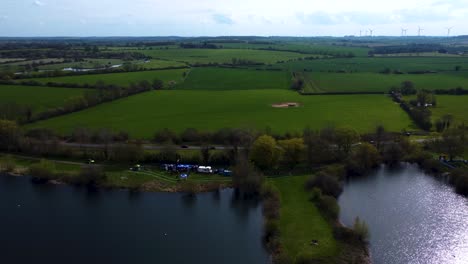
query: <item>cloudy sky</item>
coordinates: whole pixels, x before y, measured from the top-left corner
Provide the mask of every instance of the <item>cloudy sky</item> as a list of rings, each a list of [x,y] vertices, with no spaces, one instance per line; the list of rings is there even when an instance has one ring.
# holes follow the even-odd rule
[[[422,35],[447,35],[447,27],[453,27],[452,35],[468,34],[468,0],[327,0],[166,0],[0,0],[0,36],[166,36],[170,35],[189,36],[251,35],[270,36],[274,35],[291,36],[337,36],[366,34],[366,29],[374,29],[374,35],[401,35],[401,28],[408,28],[407,35],[416,35],[418,26],[424,29]]]

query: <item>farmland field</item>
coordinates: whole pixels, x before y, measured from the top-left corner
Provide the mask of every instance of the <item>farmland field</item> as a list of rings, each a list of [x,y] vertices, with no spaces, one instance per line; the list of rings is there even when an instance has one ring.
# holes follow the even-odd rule
[[[291,75],[289,72],[267,71],[260,71],[240,69],[220,68],[195,68],[189,74],[184,83],[177,87],[178,89],[209,90],[236,90],[259,89],[288,89],[291,81]]]
[[[145,80],[152,81],[157,78],[162,80],[166,82],[172,81],[176,81],[178,83],[183,80],[183,73],[187,71],[187,69],[177,69],[175,70],[168,70],[146,71],[120,73],[100,74],[90,74],[75,76],[56,77],[50,78],[39,78],[31,79],[44,83],[50,82],[65,83],[88,84],[94,84],[98,81],[102,81],[107,84],[112,84],[126,86],[132,83],[136,83]]]
[[[93,91],[88,89],[66,88],[40,87],[34,86],[24,86],[4,85],[0,85],[0,103],[14,103],[25,106],[30,106],[33,111],[42,111],[47,109],[61,106],[67,98],[83,95],[87,91]]]
[[[260,63],[275,63],[279,61],[285,61],[305,57],[305,55],[299,53],[282,51],[249,50],[247,49],[169,49],[165,50],[142,50],[140,52],[155,59],[163,59],[189,63],[191,64],[224,63],[231,63],[233,58],[243,59]]]
[[[437,102],[437,107],[431,108],[432,116],[433,121],[435,121],[443,116],[447,114],[453,115],[454,119],[454,122],[459,124],[462,123],[468,124],[468,96],[438,95],[436,96]]]
[[[147,69],[155,69],[171,67],[181,67],[188,66],[184,63],[167,60],[162,60],[152,59],[147,62],[136,62],[135,64]]]
[[[315,72],[322,71],[335,71],[358,72],[380,72],[388,68],[392,70],[399,70],[404,72],[413,71],[435,71],[439,72],[446,71],[454,71],[455,66],[461,66],[462,71],[468,71],[468,59],[460,57],[383,57],[364,57],[362,58],[358,57],[356,58],[334,58],[326,59],[304,60],[293,61],[271,66],[273,68],[279,68],[297,71],[301,71],[306,70]]]
[[[123,60],[117,59],[84,59],[83,61],[75,62],[62,63],[46,65],[39,66],[38,69],[43,70],[61,70],[65,68],[82,68],[86,69],[93,68],[101,68],[114,65],[121,64],[123,63]]]
[[[306,87],[305,92],[387,92],[393,86],[400,86],[401,83],[405,81],[412,81],[414,84],[416,89],[426,89],[430,90],[441,89],[452,89],[458,87],[468,87],[468,79],[460,74],[389,74],[367,73],[336,73],[319,72],[315,73],[303,73],[307,76],[306,81],[311,80],[314,84],[314,86]]]
[[[294,92],[285,90],[210,91],[155,91],[144,93],[97,106],[86,110],[32,124],[28,127],[49,127],[66,134],[79,126],[83,127],[98,128],[106,127],[117,130],[125,130],[135,137],[150,138],[157,129],[168,128],[178,131],[191,127],[206,131],[229,127],[251,127],[261,129],[269,127],[275,132],[282,133],[290,131],[301,131],[307,126],[318,129],[328,125],[345,126],[350,126],[361,132],[369,131],[379,124],[383,124],[388,130],[399,131],[410,126],[411,122],[407,115],[386,96],[382,95],[328,96],[302,96]],[[272,104],[281,102],[297,102],[301,106],[296,108],[273,108]]]

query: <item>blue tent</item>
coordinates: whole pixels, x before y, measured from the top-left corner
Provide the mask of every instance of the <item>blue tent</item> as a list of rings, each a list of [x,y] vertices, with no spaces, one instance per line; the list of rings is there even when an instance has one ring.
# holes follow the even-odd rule
[[[188,178],[188,174],[187,174],[183,173],[185,174],[180,174],[180,178],[183,179],[187,179]]]

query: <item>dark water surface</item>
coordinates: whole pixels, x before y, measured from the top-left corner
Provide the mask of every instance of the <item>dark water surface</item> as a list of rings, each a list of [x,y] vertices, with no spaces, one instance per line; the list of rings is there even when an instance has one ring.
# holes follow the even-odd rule
[[[373,260],[375,264],[394,264],[417,263],[425,264],[468,263],[468,199],[455,193],[452,188],[443,182],[425,174],[415,166],[409,165],[403,165],[399,168],[390,170],[383,167],[370,176],[352,180],[348,183],[339,199],[341,210],[340,220],[347,226],[351,226],[357,216],[366,221],[370,231],[370,247]]]
[[[269,257],[261,243],[262,225],[261,206],[256,202],[249,202],[236,200],[232,190],[223,190],[217,195],[213,193],[198,194],[195,199],[176,193],[145,193],[131,194],[126,191],[117,190],[109,191],[92,191],[82,188],[33,184],[28,178],[0,176],[0,263],[261,263],[268,263]]]

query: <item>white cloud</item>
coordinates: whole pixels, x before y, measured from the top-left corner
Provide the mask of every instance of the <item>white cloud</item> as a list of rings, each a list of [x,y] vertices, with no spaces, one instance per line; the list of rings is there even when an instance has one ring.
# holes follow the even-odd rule
[[[457,34],[468,34],[468,0],[355,0],[351,1],[337,0],[318,1],[304,0],[273,1],[267,0],[131,0],[0,0],[0,12],[9,16],[7,21],[12,27],[0,27],[0,35],[68,35],[72,33],[78,35],[238,35],[340,35],[359,34],[359,30],[375,27],[380,35],[399,35],[402,27],[415,29],[419,25],[424,26],[426,34],[444,34],[444,27],[455,26]],[[39,12],[30,6],[44,7]],[[45,22],[47,26],[39,27],[39,21]],[[0,21],[6,20],[0,16]]]
[[[39,6],[43,6],[46,4],[44,2],[37,0],[35,0],[33,3],[34,5]]]

